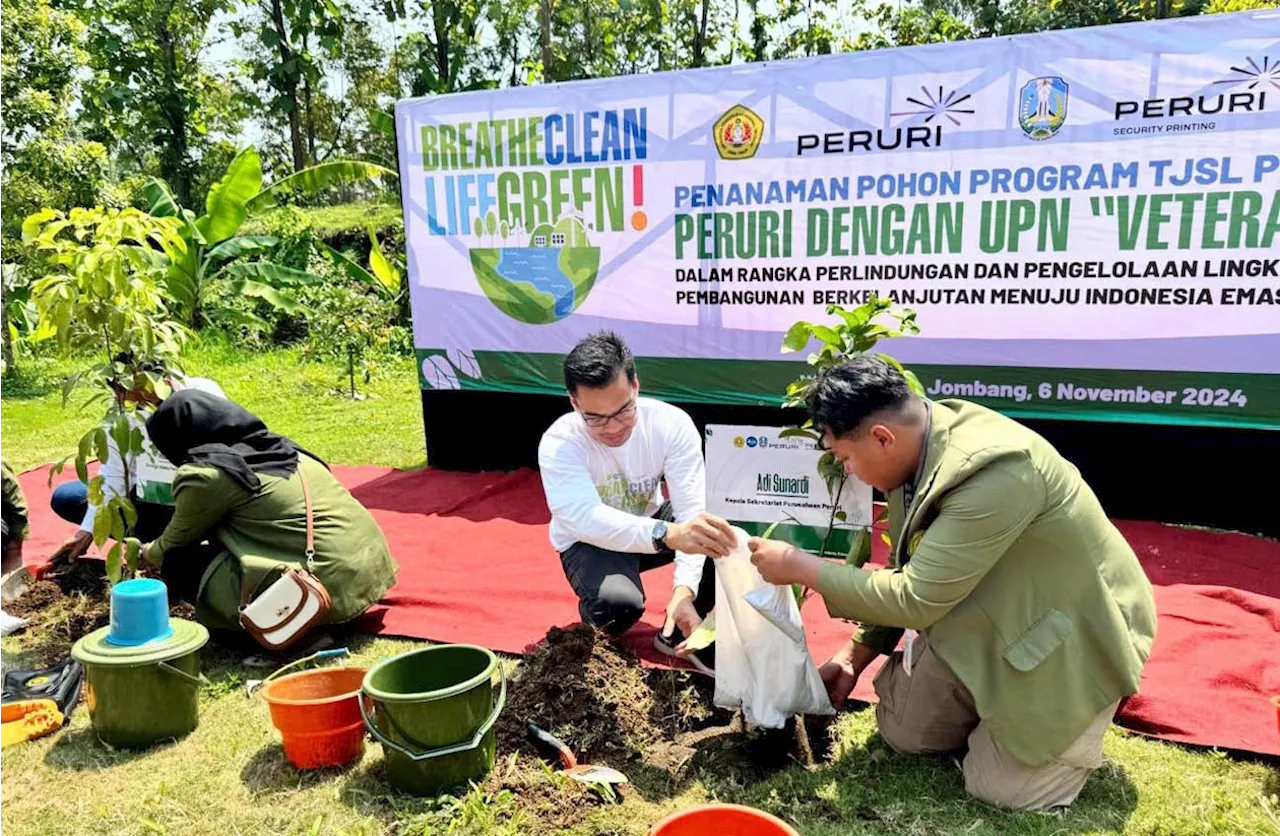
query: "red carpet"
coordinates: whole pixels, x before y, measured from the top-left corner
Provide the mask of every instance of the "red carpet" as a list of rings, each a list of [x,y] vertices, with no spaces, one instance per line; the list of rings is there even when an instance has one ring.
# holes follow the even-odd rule
[[[548,516],[536,472],[464,474],[428,471],[408,473],[373,467],[337,468],[340,478],[379,520],[401,568],[398,584],[362,621],[371,632],[482,645],[499,651],[520,652],[539,640],[550,626],[577,622],[576,603],[546,536]],[[1152,523],[1120,522],[1155,585],[1159,616],[1158,638],[1139,693],[1123,707],[1118,723],[1141,733],[1185,743],[1280,755],[1280,733],[1268,695],[1280,693],[1280,544],[1246,536],[1185,530]],[[20,477],[33,512],[33,539],[27,546],[28,563],[40,563],[75,527],[56,518],[48,508],[47,471],[42,469]],[[626,638],[653,662],[666,661],[649,648],[654,631],[661,625],[672,575],[669,567],[644,576],[649,597],[647,617]],[[813,656],[821,662],[848,637],[850,625],[829,618],[816,597],[804,609]],[[870,675],[863,677],[855,696],[872,702]],[[883,563],[884,545],[877,540],[876,562]]]

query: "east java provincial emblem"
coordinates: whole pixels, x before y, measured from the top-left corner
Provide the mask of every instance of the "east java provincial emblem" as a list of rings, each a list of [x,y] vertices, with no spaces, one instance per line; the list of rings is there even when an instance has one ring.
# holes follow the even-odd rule
[[[1019,124],[1026,135],[1035,140],[1045,140],[1057,134],[1065,122],[1068,108],[1069,86],[1061,77],[1041,77],[1032,79],[1025,84],[1019,96],[1018,113]]]

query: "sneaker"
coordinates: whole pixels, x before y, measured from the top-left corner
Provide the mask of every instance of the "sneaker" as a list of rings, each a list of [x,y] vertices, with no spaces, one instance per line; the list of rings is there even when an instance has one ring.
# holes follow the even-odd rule
[[[665,655],[688,662],[700,672],[711,677],[715,677],[715,643],[710,645],[687,656],[683,656],[677,653],[676,649],[680,643],[684,641],[684,637],[679,628],[674,628],[671,636],[664,636],[660,630],[655,635],[653,645],[656,650]]]

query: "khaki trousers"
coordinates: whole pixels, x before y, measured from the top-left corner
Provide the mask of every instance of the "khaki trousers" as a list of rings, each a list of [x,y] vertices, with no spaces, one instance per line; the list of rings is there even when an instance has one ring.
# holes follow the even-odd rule
[[[966,791],[982,801],[1003,808],[1022,811],[1067,806],[1074,802],[1092,771],[1101,765],[1103,737],[1119,704],[1108,707],[1065,752],[1044,765],[1033,767],[1020,762],[991,735],[988,724],[979,719],[970,693],[919,634],[914,640],[912,673],[905,672],[902,651],[895,652],[876,677],[874,687],[879,699],[875,714],[881,736],[894,751],[910,754],[947,753],[968,747],[962,766]]]

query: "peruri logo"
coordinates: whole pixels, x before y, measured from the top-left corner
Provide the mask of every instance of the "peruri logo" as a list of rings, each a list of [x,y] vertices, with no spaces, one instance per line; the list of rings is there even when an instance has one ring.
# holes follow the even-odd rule
[[[725,112],[716,122],[713,127],[713,138],[720,157],[726,160],[736,160],[749,159],[755,155],[760,144],[764,126],[763,120],[751,110],[741,105],[735,105]]]

